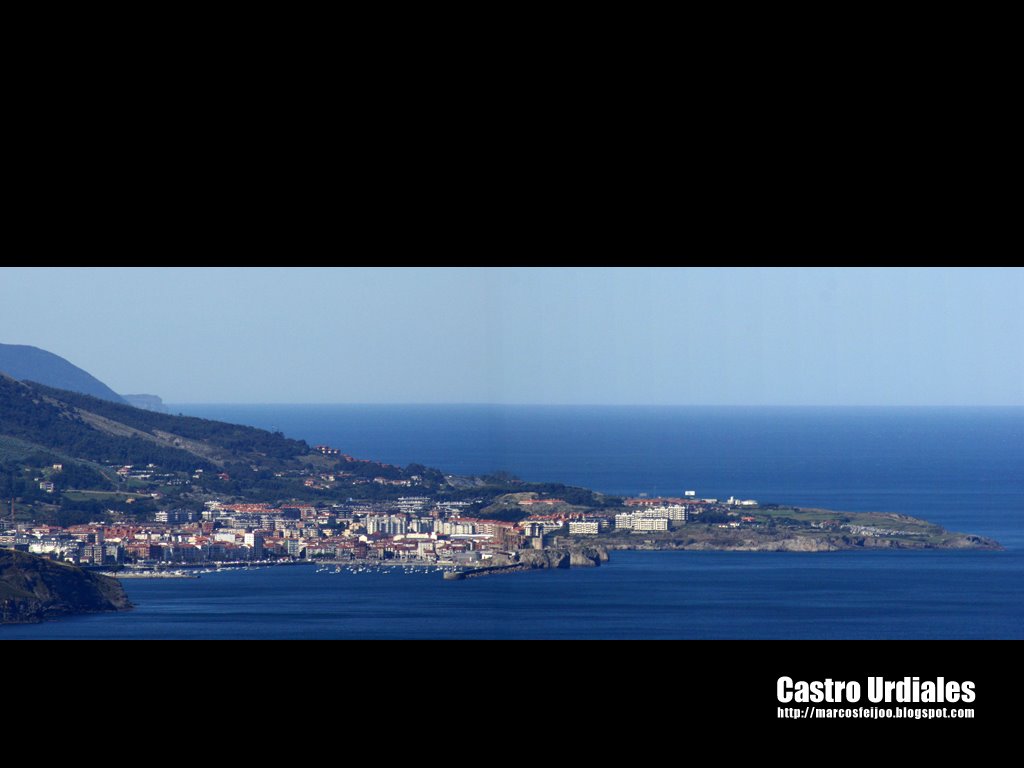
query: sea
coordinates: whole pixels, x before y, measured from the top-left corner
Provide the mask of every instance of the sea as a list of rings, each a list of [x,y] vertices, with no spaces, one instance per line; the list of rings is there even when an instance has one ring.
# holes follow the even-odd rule
[[[128,580],[123,583],[136,609],[126,613],[76,617],[39,625],[0,628],[1,639],[1024,639],[1024,408],[745,408],[529,406],[181,405],[173,412],[269,428],[359,457],[400,465],[419,463],[459,475],[506,471],[525,480],[567,483],[619,495],[679,495],[693,489],[700,497],[737,498],[838,510],[898,512],[926,518],[952,530],[989,536],[1003,544],[1003,551],[878,551],[817,553],[616,552],[602,568],[535,572],[448,583],[437,573],[394,568],[362,573],[323,571],[312,565],[207,574],[196,580]]]

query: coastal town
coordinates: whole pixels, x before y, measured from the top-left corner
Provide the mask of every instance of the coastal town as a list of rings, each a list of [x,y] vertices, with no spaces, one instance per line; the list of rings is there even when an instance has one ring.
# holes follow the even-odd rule
[[[614,498],[559,485],[562,495],[546,492],[546,487],[505,478],[501,491],[478,478],[447,476],[356,459],[328,446],[317,446],[313,453],[333,463],[332,470],[309,465],[270,472],[268,479],[285,484],[289,497],[268,502],[216,490],[232,481],[227,472],[170,471],[157,465],[107,465],[102,468],[123,490],[108,492],[68,489],[64,465],[56,464],[26,474],[38,499],[18,517],[12,500],[9,516],[0,519],[0,547],[123,577],[167,577],[223,568],[306,563],[373,566],[401,565],[432,566],[455,574],[500,572],[507,569],[567,567],[572,556],[580,564],[601,564],[614,549],[700,549],[760,551],[831,551],[869,547],[989,546],[991,542],[947,535],[941,528],[911,517],[873,513],[852,515],[821,510],[803,510],[739,498],[703,498],[690,489],[675,497]],[[48,508],[37,500],[59,494],[65,507],[50,505],[52,515],[83,502],[96,512],[92,519],[65,524],[33,519],[33,511]],[[417,472],[430,473],[433,483]]]
[[[420,464],[401,466],[351,456],[334,446],[317,445],[247,426],[147,411],[81,394],[0,377],[0,549],[90,569],[139,575],[258,564],[327,563],[414,564],[466,571],[564,567],[566,560],[605,562],[610,551],[631,549],[826,552],[865,548],[998,547],[984,538],[952,533],[921,519],[884,513],[846,513],[792,507],[740,497],[710,498],[685,489],[670,497],[622,497],[562,483],[524,480],[502,471],[470,476],[452,474]]]
[[[429,496],[401,496],[394,500],[345,504],[291,500],[274,503],[256,503],[220,498],[205,501],[201,512],[177,508],[160,508],[150,521],[113,520],[123,516],[110,509],[110,519],[66,526],[16,521],[13,517],[0,524],[0,546],[83,566],[138,567],[305,562],[391,561],[473,567],[502,554],[543,549],[558,537],[594,537],[612,532],[638,534],[674,531],[700,518],[721,520],[722,529],[754,524],[756,519],[740,511],[758,506],[756,501],[700,499],[690,490],[678,498],[624,498],[622,508],[607,511],[582,509],[564,500],[531,492],[506,495],[501,502],[521,509],[520,521],[477,518],[467,512],[483,500],[440,501]],[[154,467],[141,474],[130,467],[120,467],[122,475],[152,480]],[[40,480],[42,489],[52,488],[52,481]],[[317,477],[309,485],[333,479]]]

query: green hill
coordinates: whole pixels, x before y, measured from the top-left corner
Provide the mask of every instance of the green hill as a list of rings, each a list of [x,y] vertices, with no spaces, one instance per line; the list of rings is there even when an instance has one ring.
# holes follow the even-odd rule
[[[13,449],[23,452],[30,446],[69,457],[105,464],[155,464],[172,471],[212,470],[229,462],[256,458],[281,462],[293,461],[311,450],[306,443],[254,428],[151,412],[73,392],[58,390],[38,384],[17,381],[0,375],[0,434]]]
[[[608,506],[613,501],[590,491],[557,484],[528,484],[510,477],[456,478],[416,463],[405,468],[312,450],[306,442],[251,427],[149,411],[73,392],[17,381],[0,373],[0,500],[15,498],[23,516],[64,525],[108,517],[109,512],[136,519],[151,519],[159,509],[182,508],[197,512],[211,499],[272,503],[342,503],[393,500],[403,496],[421,495],[440,500],[473,502],[465,513],[518,520],[527,514],[521,507],[492,509],[491,500],[514,491],[544,493],[583,506]]]
[[[98,379],[59,356],[44,350],[30,346],[0,344],[0,371],[18,380],[37,382],[60,389],[82,393],[114,402],[123,403],[123,399],[109,387]]]

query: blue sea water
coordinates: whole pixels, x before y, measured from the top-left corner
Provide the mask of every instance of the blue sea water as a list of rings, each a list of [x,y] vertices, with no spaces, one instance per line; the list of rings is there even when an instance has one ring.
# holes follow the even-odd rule
[[[436,574],[334,574],[303,567],[205,575],[201,580],[125,582],[137,610],[124,614],[80,617],[39,626],[0,628],[2,638],[761,638],[1024,638],[1024,409],[894,409],[427,406],[178,406],[174,411],[275,429],[361,457],[403,465],[416,462],[467,475],[505,469],[527,480],[565,482],[617,494],[679,494],[691,488],[703,496],[745,498],[853,511],[893,511],[924,517],[948,528],[994,537],[1007,548],[1001,552],[858,552],[821,554],[743,553],[615,553],[607,567],[446,583]]]

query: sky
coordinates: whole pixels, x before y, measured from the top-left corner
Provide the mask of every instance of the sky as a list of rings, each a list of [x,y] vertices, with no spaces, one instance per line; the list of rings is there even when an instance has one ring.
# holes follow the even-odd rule
[[[169,403],[441,403],[731,405],[1024,405],[1024,268],[199,268],[0,268],[0,342],[41,347],[70,360],[121,393],[156,393]]]

